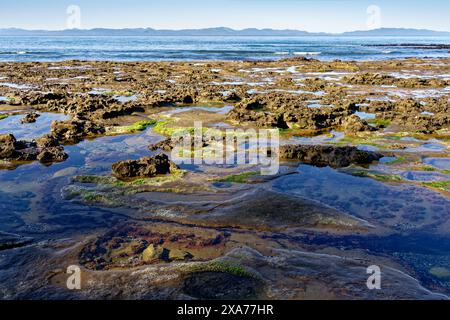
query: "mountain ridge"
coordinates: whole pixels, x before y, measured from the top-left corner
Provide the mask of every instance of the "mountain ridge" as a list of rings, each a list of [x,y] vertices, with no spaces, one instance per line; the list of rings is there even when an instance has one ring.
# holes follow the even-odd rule
[[[312,32],[290,29],[273,29],[267,28],[261,29],[253,28],[249,28],[238,30],[225,27],[212,27],[214,28],[186,29],[173,30],[167,29],[139,28],[128,28],[116,29],[104,28],[82,29],[48,30],[31,30],[16,28],[4,28],[0,29],[0,36],[343,36],[341,37],[350,36],[450,36],[450,32],[444,31],[437,31],[425,29],[401,28],[383,28],[368,30],[361,30],[338,33]]]

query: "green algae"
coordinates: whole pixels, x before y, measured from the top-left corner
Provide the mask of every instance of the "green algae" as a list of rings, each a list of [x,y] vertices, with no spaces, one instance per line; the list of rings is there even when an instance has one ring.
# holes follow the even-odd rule
[[[382,182],[402,182],[403,178],[399,175],[393,174],[387,174],[378,172],[374,172],[362,170],[355,170],[350,172],[352,175],[360,177],[367,177]]]
[[[109,134],[111,135],[120,134],[135,133],[143,131],[149,127],[154,126],[157,122],[157,121],[153,119],[148,119],[150,120],[143,120],[136,122],[131,125],[125,126],[121,126],[113,127],[109,128],[108,133]]]
[[[250,137],[258,138],[261,133],[256,131],[252,132],[249,132],[245,130],[241,130],[237,129],[230,132],[229,131],[206,127],[201,127],[201,131],[199,134],[216,138],[231,138],[240,139],[238,138],[246,139]],[[195,127],[179,127],[171,126],[172,121],[168,120],[162,121],[157,121],[155,125],[153,126],[152,131],[159,134],[166,136],[174,136],[193,135],[197,133]]]
[[[117,179],[113,177],[107,176],[75,176],[73,179],[73,181],[81,183],[85,183],[104,184],[114,184]]]
[[[450,278],[450,271],[448,268],[444,267],[432,267],[429,271],[429,273],[437,278],[441,279],[445,279]]]
[[[113,96],[122,96],[129,97],[134,95],[134,93],[130,91],[117,91],[111,90],[113,91],[107,91],[103,93],[104,95]]]
[[[197,264],[188,266],[186,271],[190,273],[199,272],[219,272],[231,274],[237,276],[243,277],[258,278],[258,276],[239,264],[227,261],[213,261],[205,263]]]
[[[172,136],[176,134],[193,134],[194,132],[194,127],[171,127],[169,126],[171,122],[169,121],[158,121],[153,128],[153,132],[163,135],[168,136]]]
[[[375,118],[377,119],[369,120],[368,123],[378,126],[377,127],[387,128],[385,127],[387,127],[391,124],[391,120],[385,119],[379,119]]]
[[[177,169],[179,170],[174,170],[171,174],[165,175],[161,175],[149,178],[140,178],[128,181],[120,180],[112,176],[75,176],[73,179],[74,182],[85,183],[91,183],[99,185],[108,185],[117,187],[148,186],[158,186],[164,183],[174,181],[180,178],[185,174],[185,170],[181,170]]]
[[[86,191],[86,192],[81,194],[81,197],[85,202],[90,203],[101,203],[105,205],[112,206],[116,206],[119,204],[111,198],[104,194],[97,192]]]
[[[420,183],[424,186],[440,190],[445,191],[446,191],[450,190],[450,180],[446,180],[448,181],[440,181],[424,182]]]
[[[401,156],[397,156],[395,160],[384,163],[386,165],[396,165],[405,161],[406,158]]]
[[[258,173],[260,172],[254,171],[250,172],[246,172],[238,174],[230,175],[226,177],[219,180],[219,182],[224,182],[243,183],[247,183],[250,177],[260,174]]]
[[[77,186],[68,186],[63,189],[65,194],[64,198],[67,200],[71,200],[80,197],[84,202],[92,204],[102,204],[111,207],[116,207],[121,204],[112,195],[102,192],[94,190],[82,188]]]
[[[327,144],[338,145],[349,145],[347,144],[356,145],[367,145],[379,148],[381,149],[385,147],[385,146],[377,142],[374,140],[378,138],[376,137],[363,137],[346,135],[346,136],[335,142],[327,142]]]
[[[420,171],[431,172],[439,171],[437,169],[431,166],[423,166],[419,168]]]
[[[5,114],[0,114],[0,120],[1,120],[5,119],[9,117],[9,115]]]

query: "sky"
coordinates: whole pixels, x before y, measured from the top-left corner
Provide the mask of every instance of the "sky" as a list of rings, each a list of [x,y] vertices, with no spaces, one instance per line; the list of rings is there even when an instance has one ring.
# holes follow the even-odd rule
[[[362,0],[109,0],[105,1],[95,0],[0,0],[0,28],[12,28],[59,30],[76,27],[81,29],[102,28],[126,28],[149,27],[159,29],[205,28],[222,26],[236,29],[251,28],[295,29],[316,32],[331,32],[335,33],[347,31],[372,29],[380,27],[424,28],[440,31],[450,31],[450,0],[374,0],[370,1]]]

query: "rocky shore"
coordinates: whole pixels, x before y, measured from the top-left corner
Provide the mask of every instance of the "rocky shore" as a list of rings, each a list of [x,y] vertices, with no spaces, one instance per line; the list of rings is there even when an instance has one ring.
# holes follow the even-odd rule
[[[449,242],[450,152],[450,59],[410,59],[386,61],[321,61],[299,57],[275,61],[123,62],[103,61],[69,61],[54,63],[0,63],[0,207],[2,211],[0,239],[0,298],[30,298],[249,299],[445,299],[450,295]],[[203,159],[212,160],[214,147],[225,141],[225,130],[278,129],[280,139],[278,172],[270,176],[263,175],[260,164],[175,163],[170,154],[180,141],[180,132],[194,133],[197,121],[202,121],[201,133],[211,130],[213,135],[184,146],[190,155],[195,153],[194,146],[201,146]],[[366,290],[367,265],[381,265],[386,289],[378,292]],[[70,292],[65,287],[67,265],[80,265],[83,276],[82,291]],[[239,144],[238,132],[231,142]]]

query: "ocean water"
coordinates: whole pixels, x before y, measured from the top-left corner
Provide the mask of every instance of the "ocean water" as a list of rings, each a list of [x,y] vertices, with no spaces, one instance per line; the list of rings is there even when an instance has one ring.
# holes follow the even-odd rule
[[[391,46],[375,47],[371,45],[390,44],[450,44],[450,37],[333,37],[329,36],[317,37],[212,37],[205,36],[199,37],[144,36],[128,37],[106,36],[86,36],[82,37],[54,36],[50,37],[28,36],[15,37],[11,36],[0,36],[0,61],[59,61],[76,59],[81,60],[149,61],[168,60],[273,60],[293,56],[308,56],[323,60],[369,60],[392,59],[410,57],[450,57],[450,49],[423,49]]]

